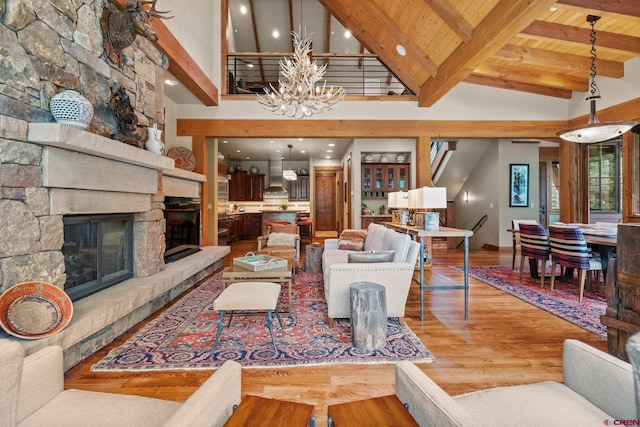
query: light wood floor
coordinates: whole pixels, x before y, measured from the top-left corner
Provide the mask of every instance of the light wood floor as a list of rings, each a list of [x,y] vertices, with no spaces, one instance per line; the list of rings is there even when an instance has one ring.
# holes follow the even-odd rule
[[[435,363],[418,365],[425,372],[448,393],[454,395],[485,388],[550,380],[562,381],[561,365],[562,343],[567,338],[579,339],[606,351],[606,340],[478,281],[470,279],[469,321],[463,321],[463,292],[456,290],[425,292],[425,321],[420,323],[419,294],[414,283],[407,305],[407,323],[436,358]],[[327,405],[386,395],[393,394],[394,372],[392,365],[332,365],[323,367],[263,368],[244,368],[242,375],[242,393],[314,404],[318,427],[327,425]],[[108,392],[134,394],[183,401],[210,375],[211,371],[177,371],[130,373],[91,373],[90,366],[129,337],[132,331],[70,370],[65,374],[65,387]],[[439,276],[444,275],[462,282],[462,275],[448,266],[463,264],[462,251],[444,250],[434,252],[433,272],[427,273],[427,280],[436,284]],[[496,264],[511,265],[511,249],[503,251],[472,251],[470,259],[472,265]],[[255,248],[255,241],[234,243],[226,262]]]

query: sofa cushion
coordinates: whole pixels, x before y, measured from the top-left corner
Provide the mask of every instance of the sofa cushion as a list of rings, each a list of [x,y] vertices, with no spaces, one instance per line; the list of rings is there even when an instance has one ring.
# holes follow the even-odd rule
[[[563,425],[570,420],[570,424],[578,426],[600,425],[610,417],[605,413],[563,384],[555,382],[543,382],[539,383],[505,387],[499,387],[461,395],[454,398],[472,417],[478,426],[536,426],[549,425],[549,420],[556,420],[559,425]],[[501,423],[495,422],[502,419]]]
[[[395,262],[406,262],[408,252],[412,241],[410,236],[406,234],[402,234],[389,229],[387,233],[383,242],[381,250],[390,251],[394,251],[395,253],[393,260]]]
[[[339,249],[346,250],[356,250],[360,251],[363,250],[365,238],[367,234],[367,230],[362,230],[346,229],[341,232],[338,243]]]
[[[395,233],[395,231],[389,229],[379,224],[371,223],[367,229],[367,235],[365,240],[364,249],[366,251],[379,251],[384,250],[383,245],[385,237],[388,233]]]
[[[290,246],[295,247],[296,243],[296,234],[274,232],[269,234],[267,240],[267,247],[280,246]]]
[[[348,263],[367,263],[388,262],[392,262],[394,255],[394,251],[382,251],[378,252],[372,251],[370,252],[353,252],[348,254]]]

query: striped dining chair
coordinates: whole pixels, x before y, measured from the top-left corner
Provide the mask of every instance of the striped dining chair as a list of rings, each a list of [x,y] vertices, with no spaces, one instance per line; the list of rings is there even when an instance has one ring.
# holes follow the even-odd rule
[[[512,271],[515,267],[516,254],[520,249],[520,224],[535,224],[538,222],[535,220],[518,220],[514,219],[512,222],[512,242],[513,246],[512,259]]]
[[[550,249],[549,242],[546,231],[541,224],[530,224],[520,223],[520,241],[521,245],[520,274],[520,279],[522,282],[525,258],[536,260],[535,262],[537,271],[538,261],[541,261],[540,276],[540,287],[544,288],[544,281],[546,264],[550,257]]]
[[[549,237],[551,249],[552,265],[550,288],[553,292],[555,269],[557,264],[567,268],[573,268],[578,269],[579,299],[580,303],[583,297],[585,280],[588,276],[590,282],[591,271],[602,271],[602,265],[601,261],[593,258],[584,238],[582,231],[578,227],[563,225],[550,225],[549,230]]]

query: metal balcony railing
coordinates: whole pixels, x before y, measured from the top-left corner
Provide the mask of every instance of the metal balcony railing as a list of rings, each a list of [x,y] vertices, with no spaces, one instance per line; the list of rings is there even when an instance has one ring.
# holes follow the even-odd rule
[[[414,95],[375,55],[367,54],[341,54],[332,53],[314,55],[313,60],[320,66],[328,64],[324,78],[327,86],[340,86],[345,89],[347,95],[391,96]],[[269,90],[270,84],[277,88],[280,68],[279,64],[282,59],[292,54],[288,53],[229,53],[227,57],[227,94],[261,93]]]

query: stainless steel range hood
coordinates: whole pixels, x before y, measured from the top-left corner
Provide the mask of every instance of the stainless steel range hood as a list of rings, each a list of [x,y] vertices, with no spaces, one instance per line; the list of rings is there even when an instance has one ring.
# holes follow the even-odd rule
[[[279,199],[288,198],[288,191],[284,188],[283,183],[283,165],[282,160],[269,160],[269,173],[268,177],[269,181],[269,186],[264,191],[264,199]]]

